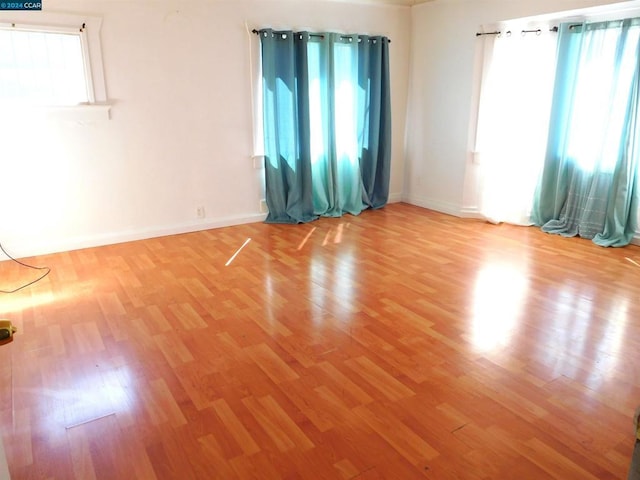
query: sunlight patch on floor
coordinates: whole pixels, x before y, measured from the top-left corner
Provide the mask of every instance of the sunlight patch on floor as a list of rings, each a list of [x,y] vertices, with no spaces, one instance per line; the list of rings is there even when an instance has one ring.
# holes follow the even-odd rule
[[[472,330],[472,342],[477,349],[485,352],[501,348],[507,345],[515,327],[522,308],[522,303],[525,299],[528,282],[520,269],[505,263],[501,264],[491,264],[480,270],[476,279],[474,295],[474,308]]]
[[[65,290],[53,292],[52,291],[32,292],[28,294],[26,292],[17,292],[13,294],[5,294],[2,298],[2,303],[0,307],[0,317],[34,308],[75,299],[86,294],[92,290],[93,285],[87,282],[63,289]],[[39,287],[29,287],[36,289]]]
[[[233,255],[227,262],[225,265],[225,266],[229,266],[235,259],[244,248],[251,242],[251,238],[247,238],[247,239],[244,243]]]

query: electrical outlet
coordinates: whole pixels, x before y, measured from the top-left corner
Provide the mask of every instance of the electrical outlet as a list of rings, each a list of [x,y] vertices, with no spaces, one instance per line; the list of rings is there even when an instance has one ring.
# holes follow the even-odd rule
[[[205,218],[205,210],[204,206],[199,206],[196,208],[196,212],[197,218],[201,219]]]
[[[268,209],[267,204],[265,199],[261,199],[260,202],[259,207],[259,211],[262,213],[268,213]]]

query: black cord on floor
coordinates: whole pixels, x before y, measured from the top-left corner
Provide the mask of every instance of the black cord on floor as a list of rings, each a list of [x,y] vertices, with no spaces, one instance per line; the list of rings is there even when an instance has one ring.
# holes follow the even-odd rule
[[[20,265],[30,269],[39,270],[46,270],[40,277],[13,290],[6,290],[0,289],[0,293],[14,293],[34,284],[39,281],[46,277],[51,271],[49,267],[43,267],[33,266],[22,262],[12,257],[4,248],[0,242],[0,250],[11,260]]]

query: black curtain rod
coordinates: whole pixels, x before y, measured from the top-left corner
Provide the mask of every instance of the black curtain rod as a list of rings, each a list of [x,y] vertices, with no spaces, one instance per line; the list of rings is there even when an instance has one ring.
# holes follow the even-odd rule
[[[312,37],[320,38],[324,38],[324,34],[309,33],[309,36]],[[252,29],[252,33],[259,35],[260,31],[256,29]],[[339,38],[343,39],[350,38],[350,36],[342,36]],[[285,33],[281,31],[275,31],[274,29],[274,33]],[[387,39],[389,43],[391,43],[391,39]]]
[[[500,35],[503,33],[500,31],[495,31],[491,32],[480,32],[476,33],[476,37],[486,35]],[[539,35],[542,31],[541,29],[534,29],[532,30],[521,30],[521,34],[534,33]],[[555,26],[551,28],[548,30],[551,32],[557,32],[559,27]],[[505,32],[506,35],[511,35],[512,32],[510,30]]]
[[[500,35],[501,33],[501,31],[494,31],[492,32],[478,32],[476,33],[476,37],[480,36],[489,35]]]

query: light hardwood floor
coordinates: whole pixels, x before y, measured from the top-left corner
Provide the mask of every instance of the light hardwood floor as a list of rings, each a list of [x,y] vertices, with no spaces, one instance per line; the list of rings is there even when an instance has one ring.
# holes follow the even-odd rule
[[[27,261],[52,267],[48,278],[18,293],[0,296],[0,317],[12,320],[19,329],[14,341],[0,347],[0,428],[12,479],[237,479],[508,479],[615,480],[625,478],[633,443],[632,414],[640,399],[640,248],[603,249],[588,241],[547,235],[537,229],[464,220],[403,204],[395,204],[378,211],[294,226],[255,224],[38,257]],[[38,274],[7,261],[0,263],[0,288],[14,287]]]

